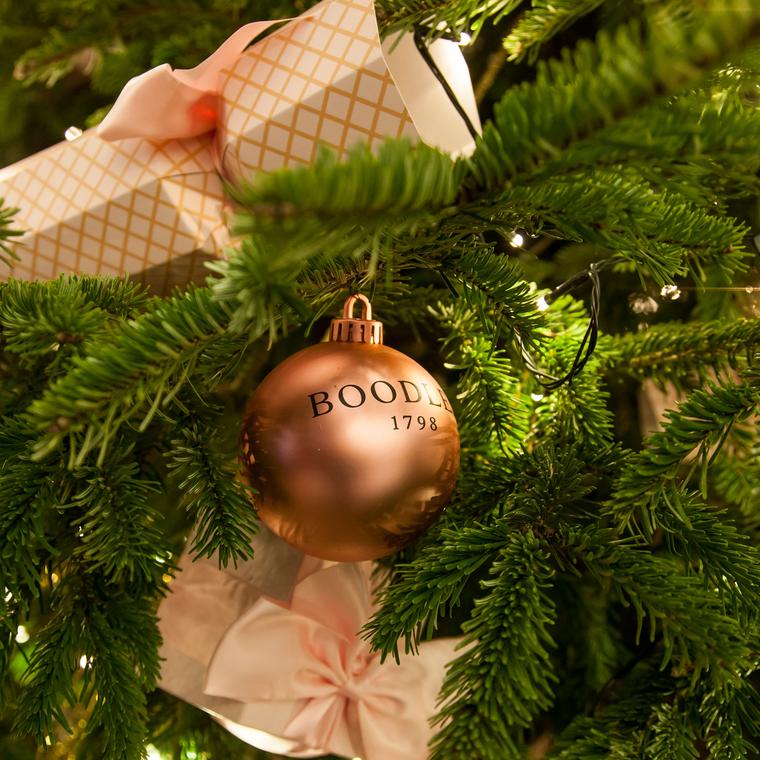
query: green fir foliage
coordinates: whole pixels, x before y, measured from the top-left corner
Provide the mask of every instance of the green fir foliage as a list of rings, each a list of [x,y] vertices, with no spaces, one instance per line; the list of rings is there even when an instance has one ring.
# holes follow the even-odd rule
[[[534,0],[529,10],[522,15],[503,42],[511,60],[520,59],[530,50],[534,58],[539,46],[583,16],[589,13],[602,4],[605,0],[553,0],[549,3],[545,0]]]
[[[447,2],[438,2],[438,0],[381,0],[378,4],[379,14],[383,28],[388,32],[406,30],[413,26],[422,28],[430,35],[458,35],[465,31],[471,34],[479,32],[487,21],[496,24],[502,19],[521,5],[524,0],[451,0]]]
[[[472,617],[463,627],[465,635],[460,647],[463,651],[449,666],[441,693],[442,709],[434,721],[443,727],[432,744],[431,757],[437,759],[484,755],[507,758],[521,756],[512,732],[530,724],[536,711],[547,708],[552,703],[552,687],[556,677],[551,670],[549,652],[553,645],[549,630],[555,621],[554,606],[548,592],[553,572],[546,553],[534,536],[518,533],[511,536],[490,569],[492,577],[481,583],[486,595],[475,602]]]
[[[650,537],[659,523],[659,512],[667,510],[688,525],[689,521],[680,499],[680,484],[687,484],[692,476],[697,476],[705,497],[707,489],[707,472],[710,463],[733,425],[757,411],[760,395],[756,386],[749,383],[737,385],[732,383],[722,386],[709,385],[707,389],[696,389],[679,406],[678,410],[667,412],[668,420],[662,430],[651,436],[642,450],[631,456],[615,486],[609,505],[609,513],[626,528],[639,527]],[[692,453],[694,457],[683,478],[679,477],[681,468]]]
[[[680,386],[688,385],[690,379],[707,380],[710,371],[721,372],[738,366],[742,359],[746,360],[760,343],[760,322],[755,319],[739,319],[731,321],[699,322],[691,323],[687,331],[678,323],[661,323],[641,332],[633,332],[603,341],[601,353],[611,375],[630,377],[637,380],[651,377],[672,382]],[[611,351],[603,350],[608,344]]]
[[[5,207],[2,198],[0,198],[0,263],[9,265],[15,257],[13,250],[9,243],[13,237],[19,236],[22,232],[13,227],[13,219],[14,215],[18,210],[13,208]]]
[[[195,516],[196,534],[192,544],[192,551],[199,556],[217,557],[222,566],[252,557],[253,553],[250,542],[258,529],[248,490],[236,477],[233,448],[224,444],[222,432],[206,415],[188,419],[178,430],[179,438],[172,441],[169,467],[184,497],[185,508]]]

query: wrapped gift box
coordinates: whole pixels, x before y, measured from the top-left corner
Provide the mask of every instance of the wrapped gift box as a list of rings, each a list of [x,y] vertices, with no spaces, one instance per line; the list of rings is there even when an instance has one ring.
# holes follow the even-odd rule
[[[65,272],[131,275],[150,283],[160,294],[175,285],[202,277],[204,259],[220,255],[229,240],[226,226],[222,177],[233,182],[260,172],[312,163],[321,144],[343,154],[357,141],[376,147],[385,137],[420,139],[456,156],[474,147],[472,134],[408,34],[381,43],[371,0],[327,0],[271,32],[272,22],[256,22],[241,28],[196,69],[174,71],[166,63],[130,81],[102,125],[0,171],[0,199],[20,210],[15,225],[26,232],[11,245],[19,259],[11,271],[0,271],[0,278],[49,279]],[[457,44],[437,39],[428,51],[475,126],[480,124],[467,68]]]
[[[91,130],[72,141],[61,143],[0,171],[0,196],[8,205],[20,208],[14,224],[26,232],[13,243],[18,260],[9,274],[20,279],[50,279],[63,272],[111,275],[150,273],[157,267],[162,275],[153,274],[153,288],[163,293],[172,285],[195,279],[203,272],[201,251],[219,252],[228,239],[223,214],[224,193],[209,148],[211,136],[154,143],[140,138],[108,142]],[[172,260],[172,267],[161,266]]]

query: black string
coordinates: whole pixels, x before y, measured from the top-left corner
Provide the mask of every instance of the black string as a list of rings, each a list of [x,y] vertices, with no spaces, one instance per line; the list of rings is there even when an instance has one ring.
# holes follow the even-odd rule
[[[558,378],[539,369],[518,334],[517,339],[523,360],[540,385],[547,390],[555,390],[565,384],[572,384],[573,379],[579,375],[593,354],[597,344],[599,328],[600,292],[599,272],[621,261],[621,257],[613,257],[598,263],[593,263],[585,270],[576,274],[555,288],[543,298],[547,305],[562,295],[590,282],[591,286],[590,320],[582,340],[578,348],[571,366],[566,374]]]
[[[547,305],[565,293],[572,291],[589,281],[591,285],[591,299],[589,323],[570,368],[564,376],[558,378],[539,369],[518,334],[517,339],[522,357],[526,365],[540,385],[547,390],[555,390],[565,384],[570,385],[575,377],[579,375],[593,354],[597,344],[599,328],[600,290],[599,271],[621,261],[620,257],[613,257],[598,263],[593,263],[585,270],[576,274],[552,290],[544,298]],[[451,103],[463,120],[473,139],[477,139],[480,135],[434,60],[426,44],[422,28],[415,27],[413,36],[415,44],[422,58],[443,88]],[[443,271],[438,271],[448,289],[458,297],[457,291]],[[472,213],[484,222],[489,221]]]
[[[459,101],[445,77],[435,62],[427,46],[422,32],[419,27],[415,27],[413,36],[415,44],[421,56],[426,64],[443,88],[451,103],[463,120],[469,132],[473,139],[477,139],[479,136],[478,130],[474,126],[467,113]]]

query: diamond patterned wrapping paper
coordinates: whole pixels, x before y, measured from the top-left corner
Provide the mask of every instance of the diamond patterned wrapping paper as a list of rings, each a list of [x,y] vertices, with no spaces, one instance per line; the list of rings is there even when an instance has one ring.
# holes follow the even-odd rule
[[[222,215],[223,197],[221,183],[214,168],[208,137],[153,143],[135,138],[111,143],[102,140],[91,129],[73,142],[58,144],[0,172],[0,195],[8,205],[20,208],[14,224],[27,232],[13,246],[19,259],[10,270],[0,274],[28,280],[53,278],[64,272],[110,275],[131,274],[150,284],[155,292],[168,292],[173,286],[203,277],[203,251],[218,252],[228,238]]]
[[[0,197],[6,205],[20,208],[14,224],[26,232],[12,244],[19,259],[10,271],[0,268],[0,278],[49,279],[67,271],[95,274],[128,274],[151,285],[153,292],[164,293],[186,282],[203,280],[205,260],[219,255],[229,242],[221,177],[233,182],[257,172],[310,164],[323,144],[343,154],[358,141],[374,147],[387,136],[422,140],[454,155],[468,152],[475,144],[466,126],[415,46],[411,34],[381,42],[371,0],[326,0],[261,39],[253,40],[276,22],[258,22],[242,28],[197,69],[172,71],[166,63],[129,82],[102,126],[0,170]],[[469,73],[457,44],[440,39],[429,46],[430,53],[474,124],[479,124]]]

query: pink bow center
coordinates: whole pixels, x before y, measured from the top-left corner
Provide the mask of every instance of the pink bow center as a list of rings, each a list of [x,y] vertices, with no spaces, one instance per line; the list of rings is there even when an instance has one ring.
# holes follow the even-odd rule
[[[361,716],[367,710],[373,711],[377,688],[374,682],[379,672],[379,655],[370,654],[368,647],[363,646],[349,661],[346,667],[331,665],[322,660],[321,667],[311,673],[314,688],[311,695],[303,701],[301,707],[291,718],[283,732],[284,737],[301,741],[308,747],[352,747],[352,753],[364,755],[365,750],[362,734]]]
[[[379,670],[379,654],[360,653],[349,672],[338,673],[333,684],[339,694],[353,701],[359,701],[367,694],[372,692],[371,685]]]

